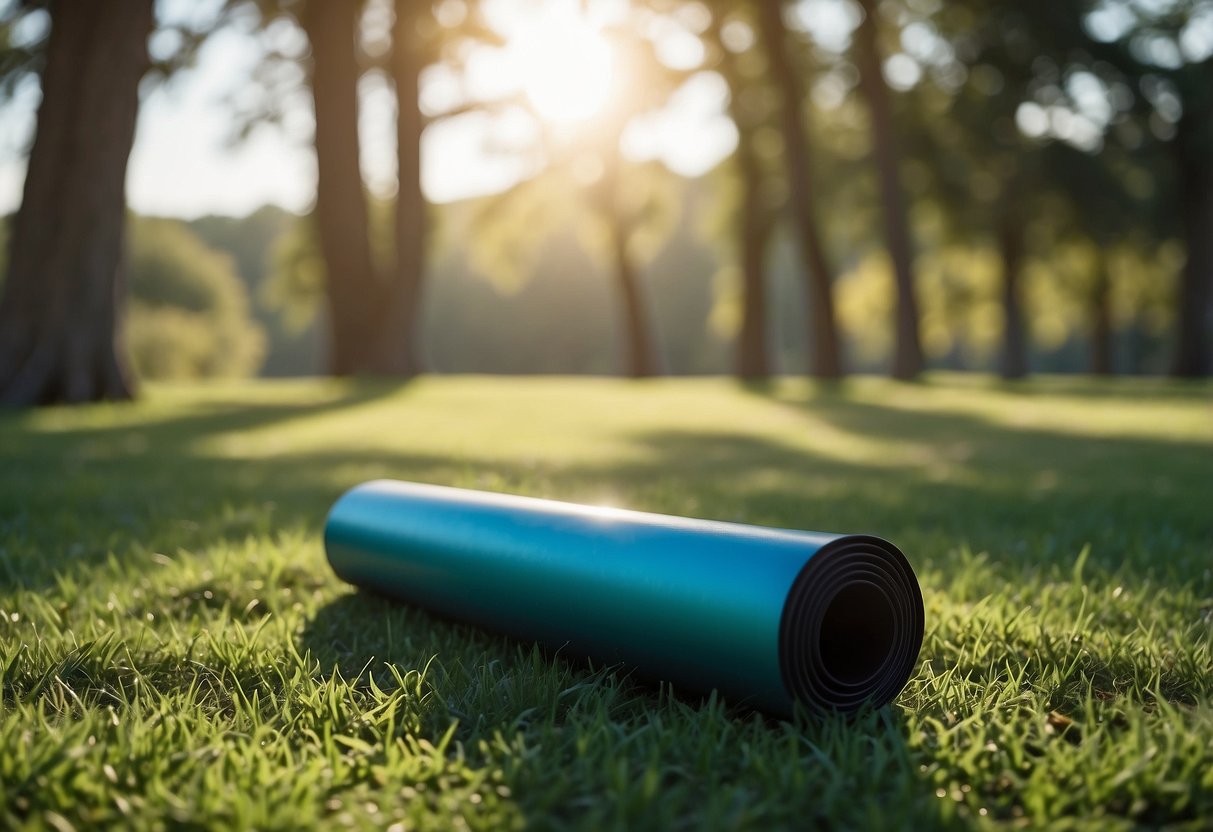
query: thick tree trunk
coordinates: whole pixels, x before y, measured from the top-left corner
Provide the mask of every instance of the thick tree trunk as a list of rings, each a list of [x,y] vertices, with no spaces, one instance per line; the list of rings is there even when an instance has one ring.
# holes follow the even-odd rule
[[[326,285],[330,330],[330,370],[336,376],[374,370],[383,308],[383,287],[376,275],[370,246],[368,210],[360,166],[357,84],[361,73],[356,52],[357,32],[362,0],[310,0],[303,10],[302,23],[312,47],[311,85],[315,112],[315,148],[317,164],[317,191],[314,211],[321,252],[326,265]]]
[[[880,188],[885,239],[893,269],[897,296],[895,319],[896,340],[892,374],[896,379],[909,380],[918,376],[924,367],[919,332],[919,312],[912,265],[913,257],[905,200],[899,178],[899,157],[888,92],[882,69],[883,60],[878,40],[875,0],[861,0],[864,16],[855,36],[860,75],[860,86],[869,108],[875,161]]]
[[[812,375],[826,379],[840,378],[844,373],[833,299],[832,277],[818,227],[812,196],[812,181],[808,138],[802,119],[803,90],[799,73],[793,66],[788,46],[788,38],[782,15],[783,0],[760,0],[758,7],[759,32],[769,61],[772,77],[780,93],[782,134],[791,205],[806,281],[806,322],[810,328],[810,346],[809,367]]]
[[[1005,380],[1017,380],[1025,378],[1028,374],[1027,343],[1023,318],[1020,282],[1024,255],[1024,240],[1023,227],[1014,210],[1008,204],[999,220],[997,239],[1002,266],[1002,299],[1004,326],[1000,373]],[[1004,195],[1004,199],[1014,199],[1013,195]]]
[[[657,357],[647,305],[635,264],[628,250],[626,229],[618,222],[614,224],[612,237],[615,275],[620,289],[623,306],[625,330],[625,368],[627,375],[633,378],[642,378],[660,375],[661,371]]]
[[[35,140],[30,156],[21,206],[14,221],[9,266],[0,305],[0,403],[17,406],[130,398],[132,387],[120,338],[120,315],[125,295],[124,276],[125,178],[138,112],[138,85],[149,64],[146,42],[153,25],[153,0],[115,0],[103,4],[81,0],[59,0],[50,4],[51,26]]]
[[[425,274],[427,231],[427,206],[421,187],[420,152],[424,125],[419,105],[419,85],[423,62],[417,31],[419,5],[413,0],[397,0],[393,40],[392,69],[397,101],[397,136],[398,188],[395,218],[395,275],[391,286],[386,318],[380,337],[384,368],[394,374],[409,376],[419,373],[423,368],[419,352],[420,307]]]
[[[1194,121],[1199,116],[1185,112],[1175,142],[1181,205],[1181,220],[1187,252],[1187,258],[1181,274],[1176,307],[1176,345],[1171,370],[1173,376],[1185,378],[1204,378],[1213,373],[1213,336],[1210,332],[1210,307],[1213,300],[1213,153],[1207,141],[1202,141],[1202,131],[1209,133],[1207,126]]]
[[[1113,331],[1111,309],[1110,277],[1104,252],[1098,251],[1096,257],[1096,271],[1090,299],[1089,313],[1090,343],[1090,373],[1099,376],[1109,376],[1113,374]]]

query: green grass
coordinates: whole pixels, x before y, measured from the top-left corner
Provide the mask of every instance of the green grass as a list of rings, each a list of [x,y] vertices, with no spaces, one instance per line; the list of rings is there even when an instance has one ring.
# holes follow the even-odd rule
[[[150,389],[141,404],[0,415],[0,828],[386,826],[399,829],[856,827],[1213,825],[1213,387],[1046,379],[1009,389],[985,379],[944,376],[918,386],[865,378],[831,391],[796,382],[749,390],[721,380],[426,379],[406,386],[303,382]],[[785,527],[883,534],[906,550],[923,584],[928,628],[918,670],[896,704],[850,721],[836,718],[780,723],[721,700],[639,683],[620,670],[566,662],[526,645],[351,592],[325,565],[319,533],[327,507],[345,487],[373,477],[393,477]]]

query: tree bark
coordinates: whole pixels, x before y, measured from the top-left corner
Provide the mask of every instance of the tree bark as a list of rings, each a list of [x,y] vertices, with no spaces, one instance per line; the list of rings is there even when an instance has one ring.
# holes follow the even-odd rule
[[[772,225],[766,211],[761,167],[752,144],[752,130],[739,128],[739,140],[735,154],[742,185],[740,240],[742,283],[742,318],[736,346],[735,369],[738,378],[750,381],[766,380],[770,375],[768,343],[766,276],[766,258]]]
[[[617,150],[622,126],[620,121],[617,130],[604,130],[603,136],[611,137],[603,141],[605,169],[602,176],[588,188],[586,195],[590,205],[606,228],[609,239],[609,255],[622,306],[624,372],[633,379],[662,375],[662,369],[657,350],[657,343],[639,270],[629,247],[633,224],[624,196],[621,163]]]
[[[907,208],[899,177],[899,153],[896,141],[888,90],[882,71],[882,56],[878,39],[876,3],[872,0],[859,0],[865,15],[855,34],[861,89],[870,112],[874,157],[880,188],[885,240],[893,268],[897,297],[895,316],[896,340],[892,374],[896,379],[909,380],[917,377],[923,369],[923,357],[919,334],[919,310],[913,272],[913,253],[907,218]]]
[[[375,272],[370,244],[368,211],[360,164],[357,85],[361,72],[355,47],[362,0],[313,0],[305,5],[301,21],[312,47],[311,85],[315,114],[315,149],[317,165],[317,186],[314,212],[321,251],[325,264],[330,333],[330,370],[335,375],[348,375],[375,369],[382,313],[382,285]]]
[[[1210,332],[1210,307],[1213,300],[1213,148],[1213,143],[1201,134],[1211,132],[1199,120],[1201,114],[1184,112],[1174,144],[1177,163],[1181,205],[1181,220],[1187,255],[1180,279],[1175,318],[1176,345],[1171,370],[1173,376],[1183,378],[1205,378],[1213,371],[1213,336]]]
[[[1007,380],[1020,380],[1028,375],[1027,343],[1023,318],[1020,285],[1024,251],[1024,229],[1016,211],[1008,204],[1000,216],[997,238],[1002,265],[1002,300],[1004,324],[1003,345],[1000,367],[1001,376]],[[1004,194],[1004,200],[1010,201],[1014,199],[1014,194]]]
[[[1096,268],[1095,279],[1090,298],[1089,315],[1090,339],[1090,373],[1099,376],[1109,376],[1113,374],[1113,331],[1111,311],[1110,280],[1105,253],[1101,250],[1096,253]]]
[[[766,280],[766,263],[768,246],[774,223],[766,202],[767,196],[762,165],[754,146],[755,123],[753,117],[745,111],[746,82],[735,56],[725,44],[721,34],[721,16],[719,12],[712,16],[706,35],[720,55],[719,71],[728,86],[730,96],[729,111],[738,131],[738,141],[733,160],[741,185],[737,239],[742,279],[741,322],[735,347],[734,371],[738,378],[747,381],[762,381],[769,378],[771,371],[769,355]]]
[[[788,45],[788,38],[782,15],[783,0],[760,0],[758,7],[759,32],[781,100],[781,124],[784,143],[784,154],[792,212],[806,280],[806,322],[810,328],[810,346],[809,364],[811,375],[825,379],[839,378],[844,374],[839,336],[833,300],[832,274],[823,246],[813,203],[811,166],[807,133],[802,120],[803,92],[799,72],[793,67]]]
[[[18,406],[128,398],[134,393],[121,341],[121,311],[125,297],[124,252],[126,168],[135,133],[139,82],[150,64],[146,44],[153,25],[153,0],[113,0],[104,4],[81,0],[58,0],[50,4],[51,28],[34,144],[30,155],[21,206],[14,221],[9,266],[0,305],[0,403]]]
[[[418,40],[417,23],[419,5],[413,0],[397,0],[391,63],[397,102],[397,137],[398,189],[395,216],[395,273],[391,288],[381,346],[385,369],[397,375],[412,376],[422,371],[423,367],[419,352],[420,307],[425,274],[427,233],[427,206],[421,187],[421,141],[424,125],[419,104],[419,84],[424,62]]]
[[[627,245],[627,231],[618,220],[612,228],[613,254],[616,279],[621,291],[625,328],[625,368],[627,375],[633,378],[653,377],[661,374],[657,358],[648,311],[638,273]]]

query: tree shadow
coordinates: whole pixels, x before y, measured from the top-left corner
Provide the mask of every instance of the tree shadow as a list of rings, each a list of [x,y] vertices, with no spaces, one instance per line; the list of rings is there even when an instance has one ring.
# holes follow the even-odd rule
[[[901,544],[917,567],[927,563],[947,569],[964,547],[990,552],[1001,577],[1012,579],[1023,567],[1072,562],[1085,544],[1092,544],[1091,566],[1183,575],[1195,557],[1193,542],[1210,539],[1204,506],[1191,493],[1207,477],[1208,445],[1193,441],[1127,437],[1094,437],[1029,426],[1006,427],[975,414],[927,412],[859,400],[844,389],[818,389],[806,400],[789,400],[773,388],[750,387],[752,393],[785,407],[800,428],[775,435],[738,424],[734,430],[674,429],[639,431],[621,437],[635,450],[608,460],[511,459],[470,453],[461,457],[396,450],[326,449],[261,456],[213,453],[212,439],[366,405],[387,406],[381,401],[406,389],[400,385],[360,382],[323,401],[303,404],[220,402],[128,428],[120,420],[61,431],[20,429],[22,416],[0,416],[0,456],[22,476],[0,478],[0,533],[13,542],[0,555],[0,585],[43,586],[57,570],[159,552],[194,551],[288,530],[315,535],[335,497],[355,483],[380,476],[574,498],[608,492],[630,507],[782,527],[879,534]],[[1169,551],[1158,551],[1159,525],[1169,530]]]
[[[1021,381],[1009,381],[993,378],[989,379],[987,389],[1023,396],[1053,396],[1058,395],[1088,399],[1122,399],[1127,396],[1144,396],[1156,400],[1209,400],[1213,395],[1213,388],[1207,380],[1159,378],[1136,376],[1123,376],[1107,378],[1100,378],[1085,376],[1044,376]]]
[[[403,391],[405,383],[361,382],[338,389],[331,398],[297,403],[249,403],[221,400],[190,407],[190,412],[141,421],[133,428],[122,418],[126,405],[112,405],[95,423],[64,430],[30,428],[44,414],[0,413],[0,456],[7,470],[0,480],[0,536],[10,542],[0,550],[0,588],[46,586],[57,572],[85,570],[107,560],[204,549],[281,529],[316,529],[339,491],[361,478],[358,469],[390,468],[399,475],[437,475],[450,461],[418,457],[380,466],[371,454],[311,453],[256,459],[227,457],[210,452],[205,445],[215,437],[278,425],[370,404]],[[333,476],[333,472],[350,471],[349,477]]]
[[[690,455],[687,445],[701,440],[713,449],[720,473],[753,477],[763,464],[782,475],[767,478],[789,492],[815,495],[804,511],[808,523],[840,530],[869,529],[928,542],[943,532],[953,541],[1018,558],[1030,552],[1048,562],[1074,558],[1085,543],[1094,546],[1092,561],[1111,569],[1124,565],[1152,575],[1190,572],[1198,565],[1191,550],[1213,541],[1205,506],[1194,495],[1206,482],[1213,453],[1206,442],[1167,437],[1101,436],[1021,424],[1010,427],[978,414],[916,410],[858,400],[846,392],[817,392],[805,400],[773,399],[803,417],[806,434],[827,425],[842,438],[884,441],[888,456],[872,455],[858,462],[802,447],[786,447],[781,459],[765,438],[739,435],[650,435],[637,438],[651,448]],[[1176,552],[1158,551],[1160,527]],[[761,505],[765,496],[748,491],[745,498]]]

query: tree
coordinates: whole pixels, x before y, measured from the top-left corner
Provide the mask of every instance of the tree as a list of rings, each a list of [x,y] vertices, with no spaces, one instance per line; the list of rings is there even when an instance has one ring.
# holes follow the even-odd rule
[[[124,273],[125,173],[135,131],[139,83],[150,65],[146,42],[153,26],[153,0],[115,0],[103,4],[79,0],[56,0],[49,5],[51,28],[41,80],[42,96],[21,205],[14,222],[10,259],[0,305],[0,402],[15,406],[130,398],[133,388],[120,344]]]
[[[625,343],[624,367],[631,378],[642,378],[660,375],[663,371],[649,306],[641,280],[638,261],[632,246],[632,238],[637,226],[643,222],[643,206],[637,212],[630,203],[629,194],[624,185],[624,174],[618,153],[610,153],[604,157],[604,170],[598,182],[589,187],[589,199],[606,230],[609,255],[623,308]]]
[[[1176,309],[1176,345],[1171,371],[1176,377],[1203,378],[1213,373],[1213,336],[1210,316],[1213,303],[1213,57],[1202,65],[1203,83],[1193,83],[1184,100],[1184,113],[1179,120],[1174,144],[1175,162],[1179,175],[1182,230],[1187,252]]]
[[[422,134],[430,123],[466,110],[427,116],[420,109],[419,87],[422,70],[448,53],[455,65],[467,41],[495,39],[484,22],[478,3],[448,5],[447,12],[462,16],[459,24],[439,25],[431,2],[346,0],[229,0],[229,9],[254,8],[263,27],[285,16],[298,22],[312,47],[307,75],[317,124],[315,138],[318,179],[314,229],[318,236],[325,266],[325,292],[329,311],[330,369],[336,375],[363,373],[409,377],[425,369],[420,353],[421,312],[429,237],[428,206],[421,188],[420,151]],[[368,224],[368,207],[358,142],[358,83],[371,72],[384,72],[394,85],[396,98],[397,182],[391,254],[376,259],[375,233]],[[247,126],[280,117],[275,104],[283,91],[268,89],[255,109],[243,115]],[[395,16],[389,32],[367,40],[361,26],[368,9]],[[269,46],[266,61],[297,61],[299,56],[279,55]]]
[[[430,244],[429,206],[421,185],[421,145],[424,132],[430,124],[465,112],[469,107],[460,106],[451,111],[427,116],[422,111],[420,100],[421,75],[427,67],[445,58],[450,66],[458,66],[471,43],[486,44],[500,43],[500,36],[485,23],[480,3],[474,1],[448,9],[448,20],[440,24],[431,2],[395,0],[391,42],[387,57],[387,69],[394,86],[397,105],[396,124],[397,191],[394,209],[394,261],[383,281],[384,291],[377,302],[383,307],[378,337],[382,359],[379,369],[394,375],[411,376],[425,369],[420,350],[421,317]]]
[[[900,181],[900,159],[887,84],[884,78],[882,52],[879,41],[878,10],[875,0],[858,0],[864,14],[855,34],[855,41],[860,89],[869,109],[874,159],[878,177],[885,240],[892,266],[897,298],[895,317],[895,344],[892,373],[895,378],[906,380],[915,378],[923,370],[923,357],[919,334],[919,309],[914,278],[912,244],[908,225],[906,201]]]
[[[1180,280],[1175,319],[1176,343],[1171,368],[1172,375],[1185,378],[1203,378],[1213,374],[1213,213],[1213,53],[1201,61],[1184,65],[1170,74],[1172,83],[1180,96],[1182,113],[1175,126],[1175,134],[1171,144],[1178,185],[1177,200],[1187,255]]]
[[[1211,6],[1203,0],[1177,0],[1157,5],[1132,4],[1128,23],[1118,30],[1082,15],[1068,22],[1091,62],[1113,66],[1140,94],[1135,101],[1137,111],[1154,128],[1145,134],[1164,146],[1174,172],[1174,187],[1170,195],[1178,221],[1178,234],[1184,240],[1187,256],[1181,271],[1174,316],[1175,344],[1170,374],[1188,378],[1206,377],[1213,373],[1213,129],[1213,51],[1206,47],[1202,56],[1182,47],[1186,27],[1199,24],[1200,13],[1209,14]],[[1050,20],[1051,26],[1062,27],[1062,21]]]
[[[1174,179],[1170,195],[1177,221],[1175,230],[1184,240],[1188,256],[1182,269],[1175,311],[1175,350],[1171,374],[1184,377],[1206,376],[1213,370],[1213,321],[1209,320],[1213,301],[1213,137],[1213,54],[1208,48],[1184,46],[1184,33],[1209,6],[1207,0],[1180,0],[1156,4],[1126,4],[1114,12],[1104,8],[1090,9],[1085,3],[1038,0],[1012,7],[972,1],[964,3],[981,13],[983,26],[994,25],[1001,67],[1018,64],[1011,86],[1022,100],[1075,114],[1069,82],[1080,71],[1098,80],[1108,100],[1115,104],[1108,122],[1101,125],[1104,141],[1116,134],[1108,128],[1133,117],[1149,128],[1140,132],[1146,144],[1158,143],[1166,149],[1174,176],[1168,177],[1156,168],[1155,180]]]
[[[1038,153],[1047,178],[1055,185],[1058,204],[1047,215],[1051,249],[1060,253],[1056,259],[1066,261],[1065,251],[1077,247],[1082,255],[1078,274],[1069,273],[1066,288],[1079,308],[1079,314],[1088,342],[1088,371],[1095,375],[1112,375],[1115,371],[1116,319],[1113,296],[1131,288],[1123,275],[1114,281],[1114,262],[1125,247],[1153,253],[1163,248],[1172,235],[1175,218],[1166,198],[1166,188],[1157,186],[1151,174],[1166,164],[1157,147],[1126,149],[1111,132],[1096,153],[1061,142],[1052,142]],[[1148,269],[1129,269],[1138,282],[1166,283]],[[1155,183],[1143,189],[1141,183]]]
[[[678,211],[671,184],[672,174],[658,161],[634,163],[621,156],[621,141],[634,118],[660,108],[691,73],[664,66],[638,20],[630,18],[602,31],[613,55],[611,84],[600,109],[582,120],[561,127],[550,124],[532,103],[524,99],[507,102],[531,114],[537,129],[537,140],[514,150],[543,162],[538,173],[488,201],[478,220],[477,246],[479,264],[489,273],[517,273],[519,264],[531,258],[537,245],[558,225],[573,222],[590,249],[607,265],[618,293],[623,349],[622,368],[629,377],[642,378],[663,374],[664,368],[641,267],[654,241],[662,239],[672,230]],[[500,228],[526,210],[540,219],[503,240]]]
[[[559,149],[560,163],[575,168],[589,158],[595,159],[596,175],[583,178],[583,192],[594,223],[598,224],[622,305],[625,373],[634,379],[661,375],[664,370],[649,304],[642,279],[635,239],[656,214],[662,213],[659,194],[664,170],[659,164],[627,165],[621,155],[621,142],[626,128],[635,115],[660,107],[687,74],[667,69],[656,57],[652,42],[638,34],[634,26],[621,25],[606,32],[614,51],[615,65],[612,93],[604,109],[576,140]]]
[[[382,285],[376,273],[371,248],[367,205],[361,170],[358,130],[358,81],[362,73],[357,50],[358,24],[363,5],[362,0],[313,0],[304,4],[299,19],[312,47],[310,82],[315,114],[314,144],[317,162],[316,227],[327,273],[325,287],[328,304],[330,335],[330,371],[336,375],[388,370],[388,364],[379,353]]]
[[[634,378],[652,377],[663,372],[641,267],[674,228],[679,213],[676,178],[658,162],[634,163],[621,159],[617,150],[618,134],[606,130],[594,133],[593,144],[560,149],[540,173],[483,202],[473,222],[473,261],[478,270],[512,290],[529,280],[540,249],[560,229],[572,227],[587,253],[600,262],[613,283],[619,305],[623,373]]]
[[[766,77],[755,78],[747,74],[736,51],[726,44],[723,32],[726,9],[718,6],[713,12],[705,39],[719,58],[716,67],[729,88],[729,113],[739,134],[732,160],[738,193],[734,198],[736,204],[728,219],[732,230],[732,241],[741,276],[741,312],[734,353],[734,371],[738,378],[749,381],[766,380],[771,373],[767,311],[766,271],[767,255],[776,219],[762,159],[758,150],[756,137],[768,114],[762,110],[755,89]],[[733,22],[745,26],[749,26],[735,18]]]
[[[771,77],[780,94],[781,104],[780,120],[784,142],[784,157],[796,238],[802,258],[806,288],[806,324],[809,328],[811,349],[809,360],[812,375],[824,379],[839,379],[844,373],[840,341],[833,299],[833,276],[824,247],[816,215],[808,139],[803,120],[804,94],[799,70],[794,67],[783,17],[783,0],[760,0],[757,4],[758,30],[770,67]]]
[[[417,0],[396,0],[390,64],[397,102],[397,157],[398,185],[395,210],[395,238],[394,291],[386,309],[383,338],[398,339],[399,347],[391,351],[395,372],[404,375],[412,375],[423,369],[418,354],[417,334],[427,249],[427,204],[421,188],[421,142],[425,124],[420,108],[419,93],[421,73],[426,63],[425,47],[419,25],[423,14]]]
[[[1027,137],[1017,128],[1016,117],[1034,78],[1034,61],[1043,47],[1035,22],[1020,7],[989,0],[960,0],[940,9],[930,20],[931,30],[950,44],[956,61],[964,61],[960,83],[937,84],[922,92],[916,110],[920,120],[912,129],[926,141],[922,152],[932,157],[935,194],[946,213],[954,236],[964,238],[980,235],[991,241],[1001,266],[1000,284],[1002,339],[998,370],[1005,380],[1020,380],[1029,374],[1029,340],[1025,322],[1024,269],[1029,256],[1028,223],[1052,185],[1041,172],[1040,151],[1044,143]]]
[[[1000,197],[1001,205],[996,215],[994,232],[996,245],[1002,264],[1003,347],[999,367],[1002,378],[1011,381],[1023,379],[1029,374],[1028,351],[1028,339],[1024,321],[1022,289],[1026,253],[1025,228],[1027,220],[1021,211],[1024,200],[1022,178],[1014,173],[1004,184]]]
[[[735,352],[734,368],[737,377],[750,381],[766,380],[771,374],[768,341],[766,274],[767,254],[775,223],[768,202],[761,159],[756,149],[754,128],[735,112],[738,125],[738,145],[733,159],[742,185],[739,209],[740,221],[736,226],[742,282],[742,311]]]

